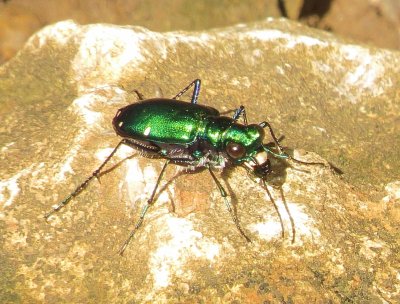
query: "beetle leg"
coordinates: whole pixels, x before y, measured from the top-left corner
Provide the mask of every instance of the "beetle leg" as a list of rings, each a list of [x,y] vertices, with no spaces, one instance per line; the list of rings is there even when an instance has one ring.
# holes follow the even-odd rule
[[[139,101],[144,100],[145,99],[143,95],[137,90],[136,89],[132,91],[135,92],[137,94]]]
[[[119,251],[119,254],[122,255],[129,244],[131,240],[134,236],[136,232],[142,224],[145,215],[150,206],[154,204],[154,198],[158,187],[163,176],[167,166],[169,164],[170,160],[166,160],[166,161],[159,175],[158,179],[151,195],[147,202],[147,203],[142,209],[139,219],[135,225],[135,227],[131,231],[128,238],[127,239],[124,243]]]
[[[243,117],[244,125],[246,125],[247,127],[248,123],[245,108],[242,104],[238,109],[236,109],[233,115],[232,119],[236,121],[242,116]]]
[[[57,212],[69,203],[71,199],[75,197],[85,189],[93,178],[98,178],[101,170],[108,162],[116,152],[121,145],[123,144],[127,144],[127,140],[126,139],[122,139],[110,154],[98,168],[82,183],[70,194],[62,201],[58,204],[49,212],[44,215],[45,220],[47,221],[50,216],[56,212]]]
[[[169,158],[169,160],[175,164],[185,166],[190,166],[197,167],[199,163],[199,161],[198,160],[194,160],[189,158]]]
[[[238,219],[235,213],[232,209],[231,205],[228,200],[227,197],[228,196],[225,189],[223,187],[221,183],[219,182],[214,173],[211,169],[210,166],[207,165],[207,167],[211,175],[219,190],[222,197],[223,197],[228,210],[231,215],[234,222],[241,235],[249,242],[251,242],[250,238],[245,234],[241,227]]]
[[[154,145],[149,142],[148,143],[137,141],[131,138],[126,138],[124,144],[132,148],[141,152],[147,153],[151,153],[156,154],[160,151],[160,148],[158,146]]]
[[[196,79],[193,81],[186,87],[182,90],[175,96],[171,99],[179,99],[179,97],[180,97],[193,86],[194,86],[191,101],[192,104],[196,104],[199,94],[201,84],[201,80],[200,79]]]
[[[292,241],[291,239],[292,245],[295,241],[296,235],[296,230],[294,221],[286,201],[283,191],[282,187],[279,187],[280,193],[282,200],[282,202],[288,215],[292,230]],[[273,197],[268,188],[267,185],[266,181],[263,179],[261,179],[261,184],[267,193],[278,215],[280,222],[282,234],[282,239],[284,236],[284,229],[283,220],[281,216],[280,212]]]

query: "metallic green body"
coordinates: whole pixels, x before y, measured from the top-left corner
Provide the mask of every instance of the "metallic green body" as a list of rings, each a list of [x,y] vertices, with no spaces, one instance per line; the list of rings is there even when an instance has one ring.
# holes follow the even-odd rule
[[[196,104],[195,105],[182,101],[167,99],[149,99],[144,101],[133,104],[121,109],[121,113],[118,117],[117,127],[120,127],[117,131],[120,135],[130,137],[141,140],[171,144],[189,144],[196,140],[198,134],[202,133],[205,127],[207,117],[220,115],[216,109]]]
[[[245,147],[248,156],[254,155],[259,147],[261,147],[264,136],[264,130],[260,126],[255,124],[247,125],[239,124],[229,117],[219,116],[220,117],[209,118],[208,121],[205,132],[205,139],[209,141],[215,148],[220,150],[224,149],[229,142],[239,143]]]
[[[227,144],[231,142],[241,144],[247,152],[241,159],[235,159],[235,163],[240,163],[255,155],[262,144],[264,136],[264,129],[258,125],[244,125],[231,118],[222,116],[215,108],[171,99],[154,98],[135,103],[119,110],[113,121],[114,128],[118,135],[144,143],[148,143],[160,147],[163,151],[163,155],[168,156],[179,148],[182,156],[189,156],[195,159],[199,159],[205,155],[214,157],[224,153]]]

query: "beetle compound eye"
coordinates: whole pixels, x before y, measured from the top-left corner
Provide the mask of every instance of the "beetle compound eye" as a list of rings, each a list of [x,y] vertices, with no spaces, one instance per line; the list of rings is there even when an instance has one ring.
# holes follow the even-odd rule
[[[227,154],[234,159],[238,159],[243,157],[245,155],[246,151],[243,145],[236,143],[231,142],[227,144],[226,149]]]

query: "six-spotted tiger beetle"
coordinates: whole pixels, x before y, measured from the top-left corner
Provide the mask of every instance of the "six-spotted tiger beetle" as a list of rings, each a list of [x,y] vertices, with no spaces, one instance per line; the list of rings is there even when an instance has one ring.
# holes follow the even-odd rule
[[[195,168],[206,168],[209,172],[223,198],[237,228],[246,241],[250,241],[240,226],[238,218],[232,208],[226,191],[213,172],[212,168],[223,168],[228,165],[233,166],[242,166],[260,180],[268,194],[265,178],[271,171],[271,164],[269,156],[281,159],[288,159],[306,165],[325,165],[321,163],[304,162],[293,158],[283,150],[269,123],[265,121],[258,124],[248,124],[245,109],[242,105],[235,111],[232,117],[221,116],[220,112],[216,109],[208,106],[197,104],[201,83],[200,79],[196,79],[171,99],[161,98],[145,99],[139,92],[135,91],[141,101],[122,108],[118,110],[113,120],[113,126],[115,131],[122,139],[107,158],[89,177],[61,202],[45,215],[46,220],[54,213],[60,210],[73,198],[85,189],[91,180],[99,177],[103,168],[122,145],[126,145],[140,151],[146,156],[154,156],[165,159],[165,163],[159,175],[157,182],[147,203],[143,208],[139,218],[119,252],[121,256],[141,224],[148,209],[153,204],[156,192],[167,166],[172,163],[178,165]],[[194,86],[190,103],[178,100],[184,93]],[[265,135],[266,128],[272,137],[275,148],[263,143]],[[242,117],[243,123],[237,121]]]

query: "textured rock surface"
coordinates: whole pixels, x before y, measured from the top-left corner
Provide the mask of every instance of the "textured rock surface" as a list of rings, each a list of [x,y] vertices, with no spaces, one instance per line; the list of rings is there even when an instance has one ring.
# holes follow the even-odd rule
[[[81,26],[72,22],[62,22],[44,29],[32,37],[20,53],[0,69],[0,179],[0,303],[60,303],[105,302],[109,303],[216,302],[250,303],[277,302],[400,302],[399,243],[398,224],[400,220],[399,191],[399,53],[351,44],[345,40],[286,21],[270,19],[264,22],[198,33],[173,32],[160,34],[140,28],[103,25]],[[245,104],[250,122],[270,121],[278,135],[285,135],[284,145],[295,149],[295,157],[311,161],[328,160],[346,172],[342,178],[325,168],[275,163],[270,190],[277,203],[285,224],[285,237],[281,237],[279,219],[265,192],[239,167],[221,175],[236,205],[238,216],[253,242],[248,245],[236,230],[220,197],[206,172],[189,175],[181,174],[176,167],[169,168],[156,204],[149,212],[144,224],[122,258],[117,253],[142,205],[149,196],[162,165],[161,160],[149,160],[135,155],[119,165],[119,161],[133,154],[129,148],[123,150],[108,168],[113,168],[47,223],[42,218],[51,205],[61,200],[97,166],[118,142],[110,123],[117,109],[137,99],[131,90],[138,89],[147,97],[172,96],[196,77],[204,80],[199,102],[227,111]],[[296,241],[291,244],[292,232],[285,205],[290,210],[296,229]]]

